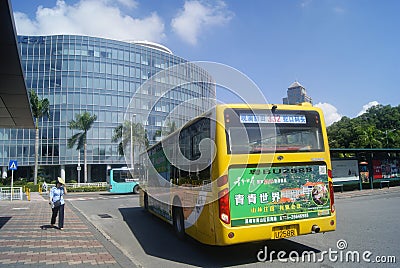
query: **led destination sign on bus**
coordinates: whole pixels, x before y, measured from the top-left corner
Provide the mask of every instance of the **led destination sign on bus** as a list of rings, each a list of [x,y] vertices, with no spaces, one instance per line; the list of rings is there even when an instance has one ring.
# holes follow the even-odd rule
[[[259,114],[241,113],[240,116],[240,122],[243,123],[276,123],[301,124],[305,124],[307,123],[306,116],[304,115],[296,115],[280,114],[282,115],[277,114],[273,114],[269,115],[265,114]]]

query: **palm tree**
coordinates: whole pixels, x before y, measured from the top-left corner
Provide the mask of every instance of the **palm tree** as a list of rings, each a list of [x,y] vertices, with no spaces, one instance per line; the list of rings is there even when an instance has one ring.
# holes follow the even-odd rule
[[[163,137],[167,136],[175,131],[177,128],[175,121],[168,121],[164,129],[166,130],[164,130],[160,129],[156,130],[153,136],[153,140],[156,140],[158,136],[159,137],[162,139]]]
[[[162,136],[162,131],[163,130],[159,129],[155,131],[153,135],[153,141],[157,141],[157,137],[160,137],[161,140]]]
[[[77,150],[84,149],[84,182],[87,183],[87,133],[91,128],[93,124],[97,119],[97,116],[95,115],[92,116],[89,112],[85,111],[84,113],[80,114],[76,114],[76,120],[69,121],[69,128],[72,129],[80,130],[83,132],[75,133],[72,137],[68,139],[68,148],[73,148],[76,143]]]
[[[119,155],[123,156],[124,154],[124,149],[127,143],[127,141],[126,137],[124,138],[122,138],[124,133],[123,128],[124,130],[124,126],[125,125],[121,124],[114,129],[114,133],[111,140],[113,142],[119,142],[118,147],[118,149]],[[125,123],[127,123],[126,121]]]
[[[112,142],[119,142],[118,150],[120,155],[124,155],[124,152],[127,146],[132,142],[133,146],[132,147],[132,154],[131,156],[133,161],[134,153],[134,146],[139,146],[139,151],[141,151],[143,145],[146,149],[149,144],[147,136],[147,132],[141,123],[137,123],[126,121],[118,126],[114,129],[114,134],[112,138]],[[132,129],[132,134],[130,133]]]
[[[174,132],[177,128],[175,121],[168,121],[166,126],[167,128],[167,130],[165,136],[166,136]]]
[[[35,186],[37,184],[38,170],[39,145],[39,119],[43,117],[44,116],[49,116],[49,101],[47,98],[39,99],[38,96],[34,90],[31,90],[29,96],[30,94],[30,100],[32,112],[35,119],[35,157],[34,178],[34,182]]]
[[[150,144],[149,142],[147,129],[145,129],[144,136],[145,134],[144,139],[144,145],[146,149],[149,148]]]

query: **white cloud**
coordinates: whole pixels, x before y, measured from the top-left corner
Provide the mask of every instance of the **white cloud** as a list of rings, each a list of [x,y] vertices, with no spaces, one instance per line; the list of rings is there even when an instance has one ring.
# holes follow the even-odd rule
[[[19,34],[28,34],[26,35],[33,34],[37,34],[37,27],[36,23],[29,19],[29,17],[24,13],[18,12],[14,12],[14,18],[16,26],[17,32]]]
[[[303,0],[300,4],[302,8],[306,8],[308,6],[312,3],[312,0]]]
[[[42,35],[65,34],[78,34],[95,36],[120,40],[146,40],[155,42],[159,42],[165,38],[164,28],[164,24],[161,18],[154,12],[142,18],[134,18],[128,15],[124,14],[123,10],[117,4],[122,4],[122,8],[137,8],[137,1],[129,0],[120,0],[116,1],[104,0],[80,0],[77,4],[69,5],[62,0],[58,0],[55,7],[49,7],[38,6],[35,19],[30,19],[26,14],[18,12],[14,14],[16,23],[17,33],[21,35]]]
[[[186,1],[182,10],[172,19],[171,24],[173,30],[181,39],[190,44],[196,45],[200,34],[204,32],[208,28],[219,26],[227,23],[233,18],[233,13],[227,9],[226,5],[223,1],[219,1],[213,6],[196,0],[194,1]]]
[[[334,13],[338,14],[342,14],[346,12],[346,10],[344,8],[337,6],[333,8]]]
[[[359,116],[363,114],[370,108],[374,106],[378,105],[380,104],[376,101],[372,101],[367,104],[363,105],[363,107],[361,111],[356,115]]]
[[[328,103],[319,103],[315,105],[316,107],[321,108],[324,114],[326,125],[328,126],[338,121],[342,118],[342,116],[339,112],[338,114],[337,108],[332,105]]]
[[[136,8],[138,5],[138,3],[134,0],[114,0],[117,2],[125,6],[125,7],[132,8]]]

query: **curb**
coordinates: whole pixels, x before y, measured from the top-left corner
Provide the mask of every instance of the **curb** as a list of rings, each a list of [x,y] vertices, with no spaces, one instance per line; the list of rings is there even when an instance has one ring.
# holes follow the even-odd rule
[[[68,202],[70,206],[76,213],[81,219],[83,221],[88,225],[94,229],[96,229],[94,231],[98,234],[102,236],[102,238],[109,242],[118,250],[122,253],[125,258],[129,259],[130,263],[125,260],[123,260],[121,264],[120,261],[120,256],[116,257],[115,258],[119,264],[123,267],[132,267],[132,263],[133,264],[137,267],[142,267],[144,266],[140,263],[132,256],[119,244],[115,241],[95,223],[89,220],[87,216],[85,213],[75,206],[72,202]],[[110,247],[104,246],[107,248],[106,249],[110,251]]]

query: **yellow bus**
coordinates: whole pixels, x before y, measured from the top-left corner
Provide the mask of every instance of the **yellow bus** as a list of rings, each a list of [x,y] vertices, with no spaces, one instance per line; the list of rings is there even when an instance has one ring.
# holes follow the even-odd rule
[[[188,235],[203,243],[213,245],[228,245],[262,240],[279,239],[315,233],[332,231],[336,230],[336,221],[330,156],[323,114],[320,109],[304,103],[297,105],[226,104],[218,105],[210,111],[194,119],[150,148],[139,156],[144,172],[141,179],[140,204],[146,210],[172,224],[178,237],[183,238]]]

